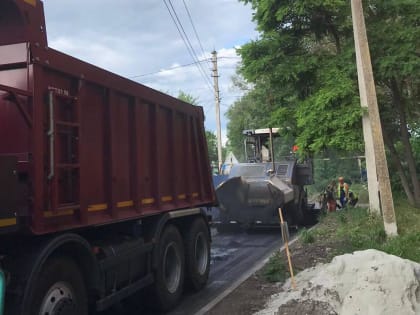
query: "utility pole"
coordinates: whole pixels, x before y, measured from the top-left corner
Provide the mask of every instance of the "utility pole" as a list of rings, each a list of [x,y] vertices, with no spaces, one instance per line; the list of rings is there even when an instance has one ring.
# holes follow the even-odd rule
[[[363,128],[365,143],[367,169],[368,175],[369,199],[373,198],[375,204],[379,192],[380,199],[385,231],[388,236],[397,236],[397,228],[393,200],[385,151],[381,124],[373,74],[369,49],[361,0],[351,0],[352,15],[358,76],[360,98],[362,108],[367,110],[363,118]],[[377,205],[370,205],[375,206],[374,211]]]
[[[216,113],[217,133],[217,138],[218,160],[218,168],[220,174],[223,161],[222,163],[222,148],[221,129],[220,108],[220,97],[218,81],[218,77],[217,56],[217,52],[213,50],[212,54],[213,72],[212,76],[214,81],[215,105],[216,109]]]

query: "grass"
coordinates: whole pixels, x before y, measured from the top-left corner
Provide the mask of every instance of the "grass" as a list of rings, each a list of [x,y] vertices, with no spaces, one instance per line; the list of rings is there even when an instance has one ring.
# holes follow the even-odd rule
[[[391,238],[387,237],[383,227],[383,222],[382,217],[370,214],[366,208],[348,208],[345,210],[321,215],[320,222],[315,229],[308,230],[303,228],[299,233],[300,242],[305,245],[313,243],[319,245],[324,245],[332,249],[331,258],[335,256],[360,250],[371,249],[376,249],[394,255],[420,263],[420,210],[409,205],[405,199],[398,197],[395,201],[395,209],[399,236]],[[265,279],[270,282],[275,282],[284,281],[289,275],[284,256],[281,252],[277,252],[270,259],[264,268],[260,272]]]
[[[305,228],[304,228],[299,231],[299,239],[305,244],[313,243],[315,241],[315,237],[313,232]]]
[[[271,282],[282,282],[289,277],[289,273],[285,263],[284,257],[278,250],[274,255],[270,257],[269,262],[261,269],[260,273],[264,278],[266,281]]]
[[[395,205],[399,233],[403,235],[408,234],[414,231],[420,231],[420,209],[417,209],[409,205],[408,202],[401,198],[399,198],[395,201]]]
[[[350,208],[343,211],[328,214],[326,217],[322,218],[318,228],[313,231],[315,242],[328,240],[330,242],[336,242],[343,245],[337,250],[340,253],[352,252],[356,250],[362,250],[371,248],[380,250],[397,256],[415,261],[420,263],[420,210],[408,205],[407,201],[399,198],[395,203],[395,207],[399,236],[392,238],[387,238],[383,226],[382,217],[377,216],[370,214],[363,208]]]
[[[365,204],[369,202],[369,196],[367,188],[367,184],[355,183],[350,186],[350,189],[354,192],[355,192],[359,199],[359,204]]]

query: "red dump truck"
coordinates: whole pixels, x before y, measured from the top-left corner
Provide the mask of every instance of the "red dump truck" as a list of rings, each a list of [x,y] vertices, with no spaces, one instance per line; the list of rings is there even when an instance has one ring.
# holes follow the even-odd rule
[[[42,315],[85,314],[103,310],[145,288],[158,308],[169,309],[177,303],[185,286],[197,291],[207,283],[210,262],[210,236],[206,207],[215,203],[203,123],[204,117],[201,107],[194,106],[64,54],[48,47],[43,6],[41,0],[0,0],[0,308],[4,303],[6,315]]]

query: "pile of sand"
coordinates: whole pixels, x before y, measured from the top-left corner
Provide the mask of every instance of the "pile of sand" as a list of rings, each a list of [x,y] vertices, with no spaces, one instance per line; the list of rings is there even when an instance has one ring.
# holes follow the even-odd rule
[[[272,296],[267,308],[257,313],[258,315],[273,314],[312,314],[369,315],[420,314],[420,264],[375,250],[366,250],[335,257],[329,264],[319,265],[301,272],[296,276],[297,291],[291,289],[290,278],[283,286],[284,292]]]

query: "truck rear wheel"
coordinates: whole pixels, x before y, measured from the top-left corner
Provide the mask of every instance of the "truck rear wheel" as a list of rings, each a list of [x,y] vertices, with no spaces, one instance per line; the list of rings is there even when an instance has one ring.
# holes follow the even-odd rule
[[[63,257],[52,258],[52,259],[45,264],[31,291],[32,293],[30,300],[25,303],[27,305],[25,314],[36,315],[70,315],[74,314],[83,315],[88,315],[88,303],[86,290],[82,276],[78,268],[74,262]]]
[[[158,245],[158,264],[155,277],[154,291],[156,301],[155,308],[165,311],[171,308],[177,304],[182,294],[184,281],[185,264],[184,255],[184,250],[182,238],[177,228],[172,225],[168,225],[164,230],[160,238]]]
[[[189,288],[195,291],[202,289],[206,284],[208,279],[210,267],[210,235],[206,224],[202,218],[196,218],[193,222],[185,237],[186,259],[186,280]]]

